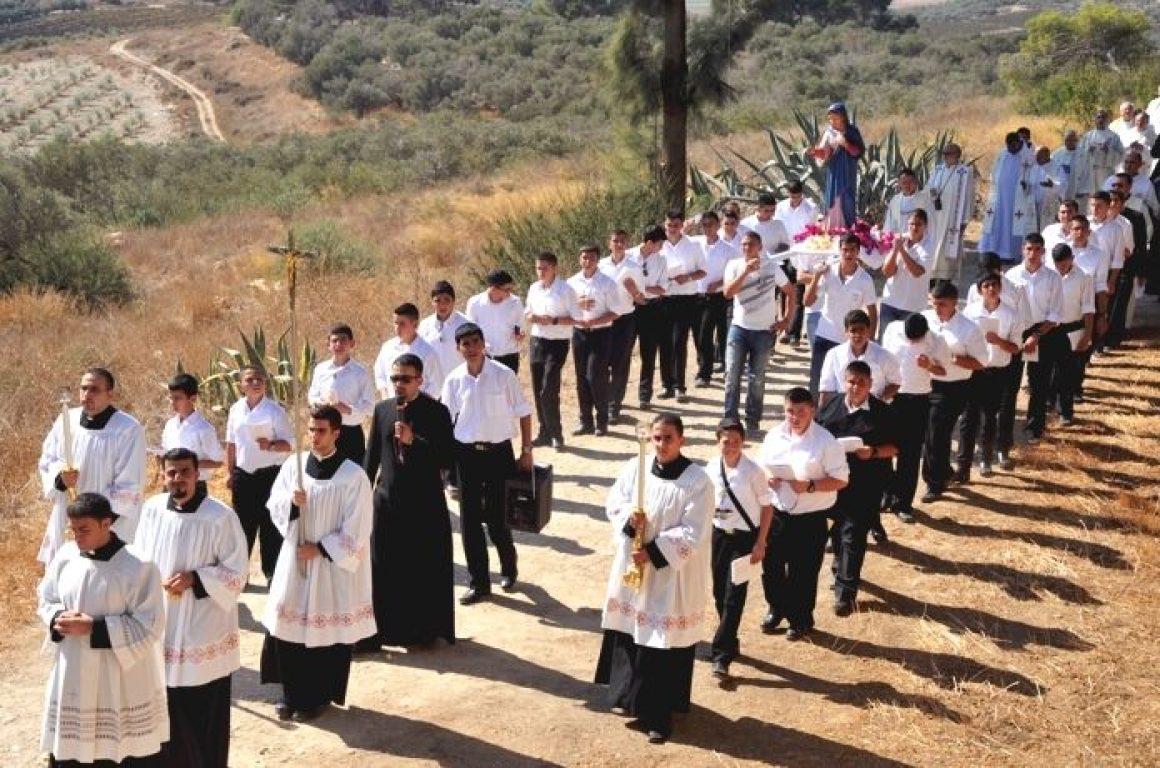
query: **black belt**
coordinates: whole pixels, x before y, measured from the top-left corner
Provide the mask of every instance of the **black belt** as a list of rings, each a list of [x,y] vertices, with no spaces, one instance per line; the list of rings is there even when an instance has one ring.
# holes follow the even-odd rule
[[[1076,331],[1083,330],[1085,326],[1084,320],[1079,320],[1060,324],[1054,329],[1062,333],[1068,333]]]
[[[497,450],[504,448],[510,448],[511,440],[499,442],[459,442],[458,444],[465,449],[483,452]]]
[[[612,325],[611,323],[609,324],[596,327],[586,328],[578,328],[573,331],[576,333],[592,333],[611,329]]]

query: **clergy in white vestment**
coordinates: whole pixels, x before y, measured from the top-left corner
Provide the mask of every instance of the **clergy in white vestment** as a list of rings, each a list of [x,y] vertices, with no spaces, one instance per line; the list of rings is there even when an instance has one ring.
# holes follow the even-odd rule
[[[50,765],[140,760],[142,764],[158,764],[157,755],[170,733],[161,646],[164,624],[162,586],[157,567],[137,557],[114,532],[116,514],[108,499],[96,493],[84,492],[68,505],[66,515],[74,540],[63,545],[48,566],[38,589],[38,614],[49,630],[54,660],[46,690],[41,747],[50,754]]]
[[[179,373],[168,384],[168,399],[174,415],[166,423],[163,429],[161,441],[162,452],[177,448],[187,448],[198,456],[199,480],[207,483],[212,477],[214,469],[224,466],[225,454],[214,426],[197,411],[199,380],[189,373]]]
[[[1054,219],[1060,200],[1059,193],[1060,181],[1054,176],[1050,150],[1046,147],[1040,147],[1035,154],[1035,164],[1031,172],[1031,184],[1035,200],[1036,212],[1036,231],[1040,230]]]
[[[1120,138],[1125,149],[1129,148],[1131,142],[1129,139],[1135,126],[1135,118],[1137,110],[1133,102],[1125,101],[1120,104],[1119,111],[1119,117],[1112,121],[1107,127],[1116,133]]]
[[[438,307],[446,303],[451,311],[445,324],[451,329],[447,332],[437,330],[438,315],[432,315],[420,323],[418,307],[408,302],[394,308],[393,321],[396,335],[383,344],[373,366],[374,383],[381,399],[395,398],[395,390],[390,381],[394,361],[404,354],[414,354],[423,361],[425,371],[430,370],[431,379],[424,378],[423,392],[438,400],[443,381],[447,374],[462,362],[457,352],[452,355],[447,354],[445,337],[454,337],[454,329],[468,320],[454,309],[453,297],[448,303],[441,295],[431,299]],[[429,329],[427,333],[423,331],[425,324]]]
[[[351,356],[356,343],[352,328],[343,322],[329,328],[327,345],[332,359],[319,362],[314,368],[307,396],[308,403],[312,406],[330,404],[342,414],[342,428],[337,447],[342,456],[360,465],[364,458],[366,445],[363,424],[373,413],[375,402],[375,392],[370,371],[365,365]]]
[[[1087,155],[1093,190],[1115,171],[1122,161],[1126,149],[1117,133],[1108,127],[1108,114],[1104,109],[1096,113],[1093,128],[1084,134],[1079,146],[1080,154]]]
[[[964,233],[974,214],[977,173],[973,166],[964,165],[961,161],[962,149],[957,143],[948,143],[942,148],[943,163],[939,164],[929,178],[925,190],[930,198],[930,207],[926,209],[930,217],[929,240],[933,245],[930,255],[930,278],[958,281],[961,271]]]
[[[50,562],[64,542],[67,506],[71,488],[74,493],[93,492],[107,497],[118,517],[114,529],[122,541],[131,542],[135,531],[146,475],[146,439],[143,427],[135,418],[113,406],[115,379],[107,369],[94,367],[85,371],[80,382],[80,407],[68,409],[67,424],[63,415],[58,416],[43,442],[38,468],[44,498],[53,504],[37,559],[44,563]]]
[[[635,716],[653,744],[663,742],[672,734],[671,713],[689,711],[695,644],[703,637],[709,590],[710,538],[714,509],[713,485],[704,470],[682,455],[683,423],[676,414],[660,413],[652,420],[651,441],[655,451],[645,470],[643,512],[638,512],[638,481],[641,463],[636,457],[625,464],[607,497],[606,511],[612,526],[613,557],[601,623],[604,635],[595,682],[609,685],[609,701],[614,713]],[[642,574],[638,589],[626,584],[625,573],[636,568]],[[633,546],[639,530],[641,547]]]
[[[262,622],[268,633],[262,649],[261,682],[282,684],[283,696],[274,709],[280,720],[310,721],[321,715],[330,703],[344,704],[354,644],[376,633],[372,596],[372,579],[369,546],[373,522],[371,486],[362,468],[338,454],[336,447],[342,415],[330,405],[312,409],[308,428],[312,451],[300,458],[292,455],[282,466],[268,502],[271,516],[285,540],[276,565]],[[304,466],[305,476],[300,478],[298,466]]]
[[[1017,133],[1011,132],[1005,137],[1006,151],[998,153],[993,165],[983,227],[983,234],[978,247],[981,252],[991,251],[999,254],[1006,263],[1018,260],[1023,236],[1031,232],[1038,232],[1037,217],[1031,174],[1035,160],[1024,152],[1025,144]]]
[[[1094,191],[1094,185],[1090,160],[1080,146],[1078,132],[1070,129],[1065,133],[1063,145],[1052,154],[1052,174],[1059,182],[1059,191],[1060,200],[1075,200],[1080,202],[1082,209],[1084,200]]]
[[[155,495],[144,503],[133,549],[141,559],[156,564],[168,599],[164,601],[165,625],[163,648],[171,736],[162,753],[166,768],[226,768],[229,762],[231,676],[240,666],[237,598],[246,582],[249,557],[246,537],[233,510],[220,500],[208,496],[204,485],[198,483],[198,456],[187,448],[176,448],[163,455],[163,470],[167,492]]]

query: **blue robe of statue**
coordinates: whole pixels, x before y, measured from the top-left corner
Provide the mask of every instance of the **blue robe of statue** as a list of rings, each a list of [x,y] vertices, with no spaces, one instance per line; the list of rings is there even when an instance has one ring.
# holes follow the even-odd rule
[[[855,125],[848,123],[843,135],[850,148],[835,146],[827,164],[827,170],[824,207],[827,212],[827,219],[831,226],[850,226],[856,221],[857,170],[860,156],[865,150],[865,145],[859,130]],[[842,221],[836,221],[839,213]]]

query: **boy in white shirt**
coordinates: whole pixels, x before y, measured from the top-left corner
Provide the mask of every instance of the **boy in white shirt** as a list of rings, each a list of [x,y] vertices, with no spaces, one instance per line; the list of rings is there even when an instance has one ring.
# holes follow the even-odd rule
[[[199,389],[199,380],[188,372],[176,375],[168,384],[168,399],[174,414],[167,422],[163,430],[161,444],[163,452],[178,448],[187,448],[198,456],[199,482],[204,485],[212,476],[213,470],[223,466],[225,455],[214,427],[197,411],[197,400]]]

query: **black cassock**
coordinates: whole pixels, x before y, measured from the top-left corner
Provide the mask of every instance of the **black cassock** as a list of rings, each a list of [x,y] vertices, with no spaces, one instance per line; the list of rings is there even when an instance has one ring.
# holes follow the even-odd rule
[[[454,458],[452,424],[446,407],[422,392],[402,409],[403,419],[414,430],[414,440],[410,446],[399,446],[393,432],[400,413],[397,397],[379,403],[375,408],[364,465],[374,489],[374,525],[372,537],[373,595],[379,643],[387,645],[422,645],[441,637],[454,643],[453,553],[449,512],[444,494],[442,471],[450,467]]]

